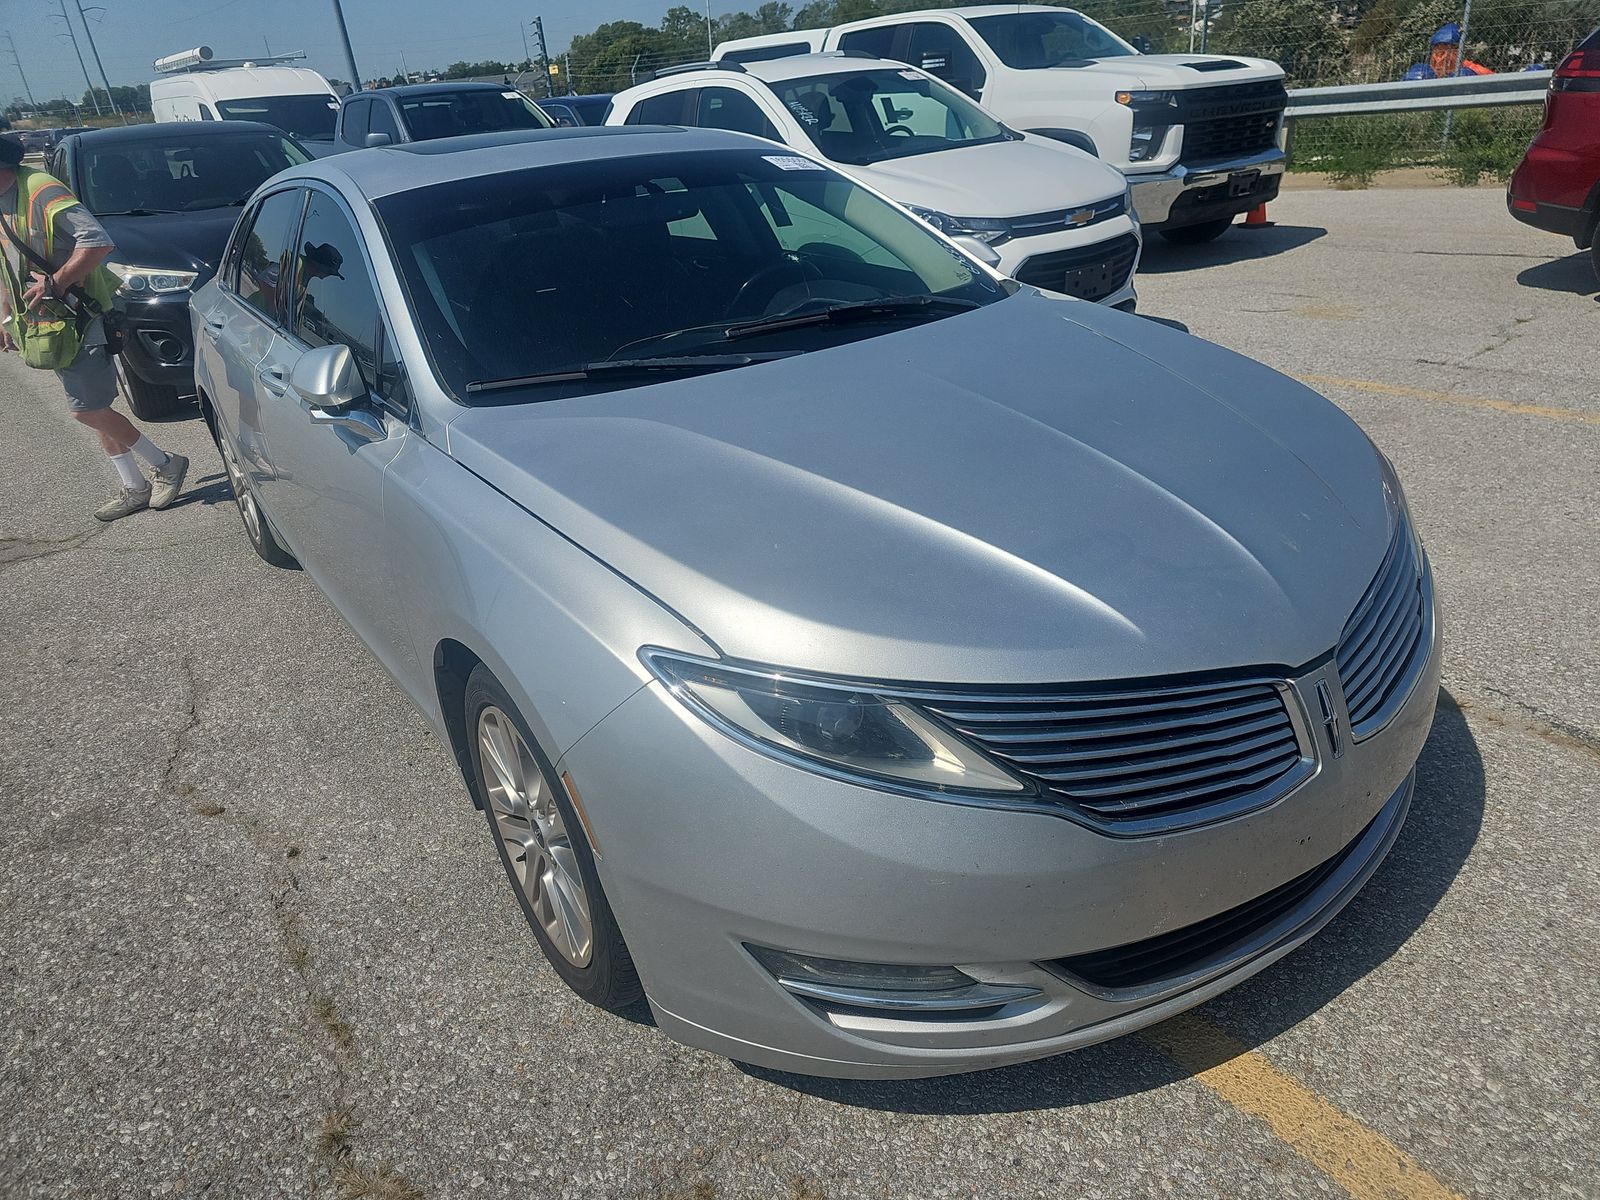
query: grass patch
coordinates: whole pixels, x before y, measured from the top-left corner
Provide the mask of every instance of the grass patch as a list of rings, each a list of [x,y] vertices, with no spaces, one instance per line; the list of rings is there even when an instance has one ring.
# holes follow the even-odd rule
[[[204,817],[215,817],[227,812],[224,806],[211,801],[207,801],[193,806],[193,811]]]
[[[322,995],[316,997],[312,1003],[313,1014],[333,1041],[337,1049],[342,1053],[347,1053],[352,1049],[354,1042],[353,1032],[338,1010],[334,1001],[329,997]]]
[[[339,1162],[349,1158],[351,1154],[350,1138],[355,1128],[355,1123],[351,1109],[344,1107],[329,1113],[324,1119],[318,1138],[318,1154],[331,1162]]]
[[[370,1170],[360,1168],[345,1160],[335,1169],[333,1181],[341,1200],[425,1200],[424,1193],[392,1168],[382,1165]]]

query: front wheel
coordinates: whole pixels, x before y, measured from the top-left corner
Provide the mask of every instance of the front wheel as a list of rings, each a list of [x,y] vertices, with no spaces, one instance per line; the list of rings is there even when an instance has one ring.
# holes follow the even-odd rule
[[[1206,222],[1157,230],[1161,236],[1169,242],[1180,245],[1197,245],[1211,242],[1218,238],[1230,228],[1234,218],[1229,217]]]
[[[298,562],[277,540],[270,526],[263,515],[228,439],[213,417],[207,423],[224,465],[240,516],[252,548],[262,560],[273,566],[289,569],[298,567]]]
[[[500,682],[481,664],[470,674],[465,691],[466,726],[470,735],[474,783],[508,878],[546,959],[572,990],[589,1003],[614,1012],[627,1008],[640,998],[642,991],[632,959],[602,889],[585,829],[559,780]]]
[[[183,401],[177,388],[169,386],[151,384],[138,377],[118,357],[113,360],[119,388],[130,409],[139,419],[147,421],[168,417],[182,407]]]

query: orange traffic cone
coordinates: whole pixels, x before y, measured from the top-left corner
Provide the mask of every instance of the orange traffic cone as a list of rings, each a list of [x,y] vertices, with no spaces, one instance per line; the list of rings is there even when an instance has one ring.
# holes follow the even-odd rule
[[[1249,211],[1243,226],[1247,228],[1261,228],[1270,226],[1276,223],[1267,219],[1267,205],[1264,201]]]

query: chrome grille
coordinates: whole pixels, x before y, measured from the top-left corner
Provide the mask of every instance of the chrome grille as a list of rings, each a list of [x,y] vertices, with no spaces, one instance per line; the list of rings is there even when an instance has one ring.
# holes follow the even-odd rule
[[[1353,738],[1360,739],[1382,728],[1405,699],[1425,651],[1425,606],[1422,571],[1408,523],[1402,519],[1379,571],[1344,628],[1337,651],[1338,667]]]
[[[924,699],[922,703],[997,758],[1039,784],[1047,794],[1109,832],[1134,834],[1165,831],[1218,819],[1270,802],[1296,784],[1313,765],[1302,749],[1280,682],[1257,680],[1162,686]]]

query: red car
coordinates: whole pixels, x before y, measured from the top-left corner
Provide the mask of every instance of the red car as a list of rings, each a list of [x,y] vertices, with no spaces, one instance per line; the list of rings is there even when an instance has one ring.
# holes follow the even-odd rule
[[[1571,236],[1579,249],[1589,248],[1600,276],[1600,249],[1595,234],[1600,213],[1600,29],[1596,30],[1565,58],[1554,73],[1547,98],[1544,122],[1512,177],[1507,196],[1508,209],[1518,220],[1543,230]]]

